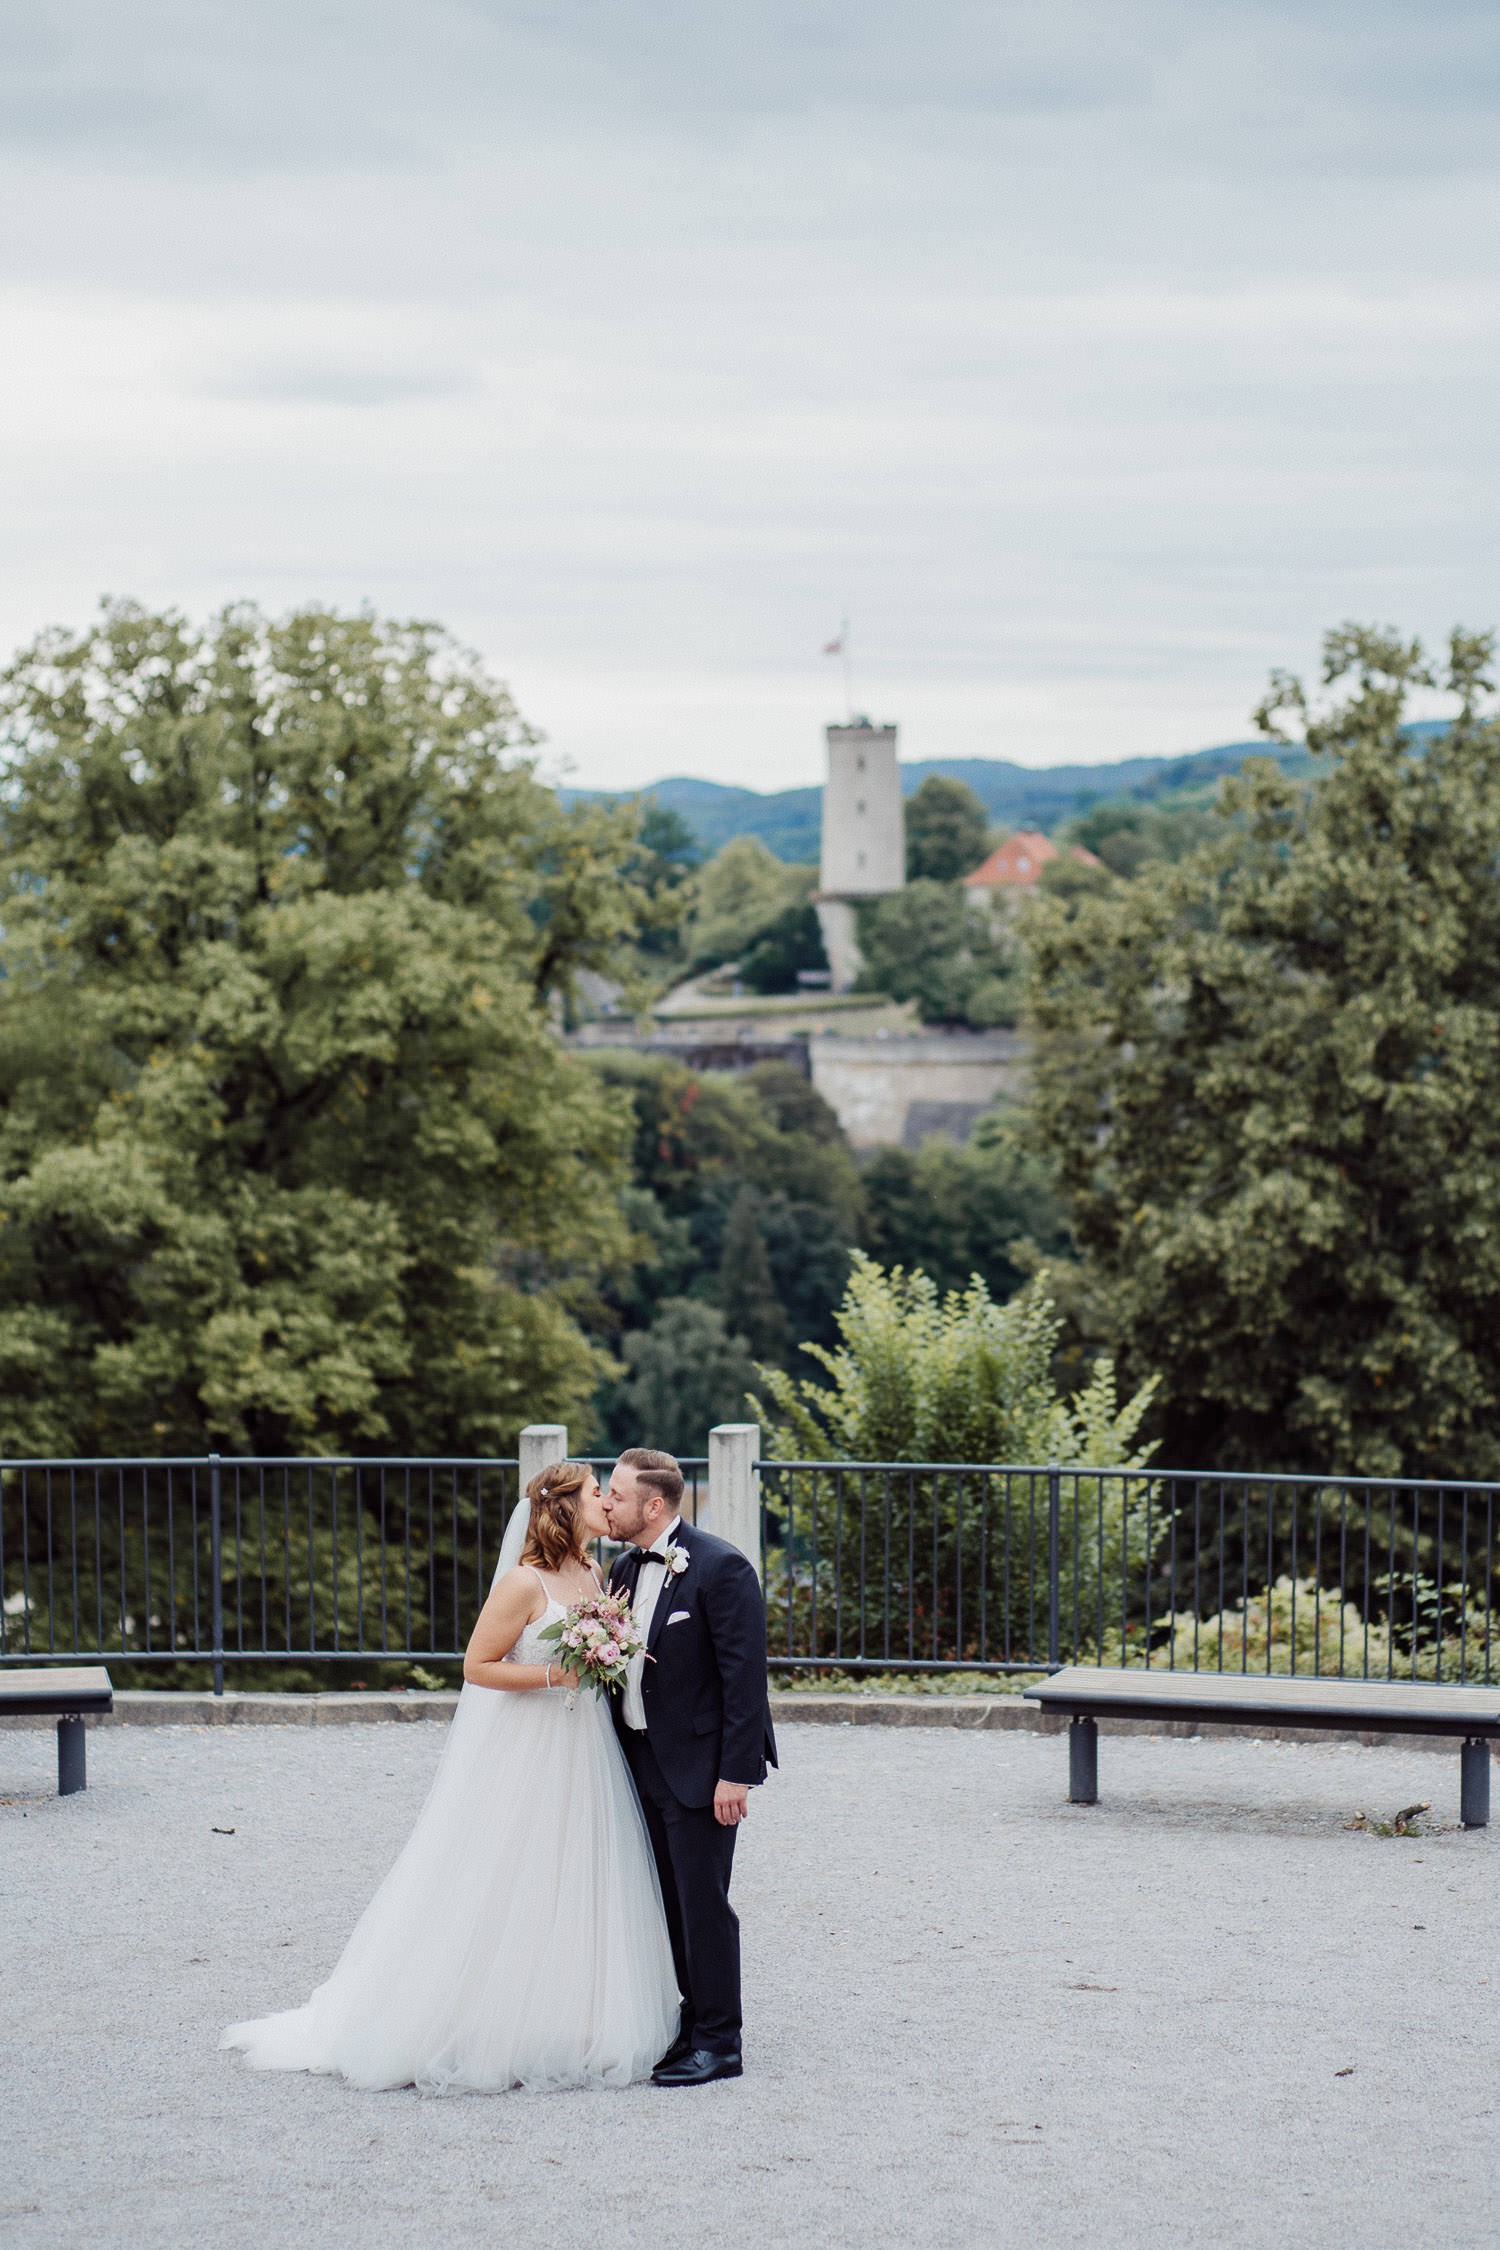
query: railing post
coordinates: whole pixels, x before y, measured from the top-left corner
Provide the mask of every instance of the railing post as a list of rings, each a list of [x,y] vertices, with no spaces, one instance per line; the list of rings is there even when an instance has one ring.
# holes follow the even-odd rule
[[[758,1576],[763,1575],[759,1467],[761,1433],[759,1423],[719,1424],[709,1431],[709,1503],[707,1528],[739,1548],[752,1563]]]
[[[213,1653],[213,1692],[217,1697],[224,1694],[224,1650],[222,1560],[222,1506],[220,1457],[216,1452],[209,1455],[210,1477],[211,1587],[211,1622]]]
[[[566,1424],[531,1424],[521,1429],[519,1441],[519,1477],[522,1496],[530,1480],[544,1469],[568,1457],[568,1433]]]
[[[1054,1462],[1048,1464],[1048,1531],[1049,1553],[1048,1575],[1049,1593],[1048,1666],[1053,1670],[1061,1669],[1060,1646],[1060,1465]]]
[[[524,1501],[528,1483],[544,1470],[566,1459],[568,1455],[568,1429],[564,1424],[530,1424],[521,1429],[518,1446],[519,1466],[519,1489],[516,1499],[517,1507]],[[502,1536],[507,1526],[502,1525]]]

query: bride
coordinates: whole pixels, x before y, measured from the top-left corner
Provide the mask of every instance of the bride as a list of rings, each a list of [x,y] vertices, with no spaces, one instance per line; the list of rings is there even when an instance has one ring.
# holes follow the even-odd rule
[[[586,1544],[608,1530],[597,1481],[584,1464],[562,1462],[533,1477],[508,1529],[492,1588],[465,1654],[465,1684],[434,1781],[410,1839],[358,1923],[333,1973],[301,2008],[229,2027],[219,2044],[243,2050],[253,2068],[339,2073],[362,2089],[414,2085],[425,2091],[622,2086],[647,2077],[678,2031],[679,1999],[659,1887],[642,1814],[604,1698],[577,1686],[538,1631],[599,1584]]]

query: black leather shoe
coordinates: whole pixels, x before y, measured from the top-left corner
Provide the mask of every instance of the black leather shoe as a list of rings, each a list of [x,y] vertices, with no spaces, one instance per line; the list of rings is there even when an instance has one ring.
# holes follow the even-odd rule
[[[693,2052],[693,2037],[691,2031],[682,2028],[659,2060],[655,2067],[658,2071],[676,2066]]]
[[[695,2047],[674,2064],[664,2060],[652,2074],[652,2084],[665,2087],[692,2086],[742,2075],[742,2061],[739,2053],[724,2053]]]

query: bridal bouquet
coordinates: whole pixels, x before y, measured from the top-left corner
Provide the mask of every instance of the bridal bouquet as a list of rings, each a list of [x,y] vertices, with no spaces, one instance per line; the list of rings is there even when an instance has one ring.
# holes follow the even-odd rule
[[[583,1683],[598,1693],[623,1685],[629,1663],[646,1645],[635,1621],[628,1595],[599,1592],[568,1609],[565,1616],[540,1630],[539,1639],[558,1642],[559,1659]]]

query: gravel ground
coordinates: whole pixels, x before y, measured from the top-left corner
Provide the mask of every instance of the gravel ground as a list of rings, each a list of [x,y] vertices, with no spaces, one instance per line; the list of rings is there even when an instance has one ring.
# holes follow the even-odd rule
[[[439,1728],[120,1730],[91,1736],[88,1794],[58,1801],[51,1733],[0,1732],[6,2085],[0,2233],[11,2250],[436,2250],[577,2240],[602,2250],[722,2243],[726,2250],[1127,2250],[1147,2246],[1492,2246],[1495,2236],[1497,2082],[1491,1982],[1500,1833],[1457,1830],[1458,1758],[1389,1749],[1129,1737],[1101,1741],[1101,1805],[1069,1808],[1062,1737],[785,1725],[783,1773],[755,1798],[735,1878],[746,1938],[747,2076],[706,2090],[483,2098],[354,2093],[332,2080],[252,2073],[214,2047],[225,2022],[298,2002],[326,1970],[417,1810],[441,1745]],[[1434,1833],[1388,1840],[1344,1827],[1357,1810],[1379,1818],[1424,1797]]]

